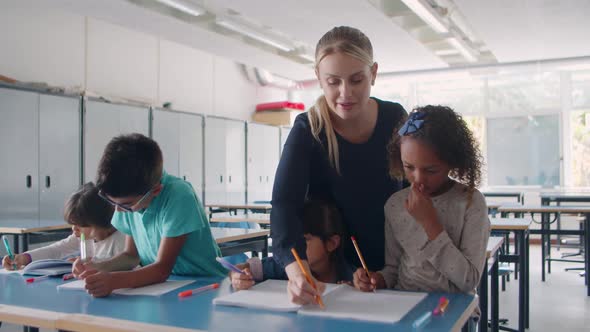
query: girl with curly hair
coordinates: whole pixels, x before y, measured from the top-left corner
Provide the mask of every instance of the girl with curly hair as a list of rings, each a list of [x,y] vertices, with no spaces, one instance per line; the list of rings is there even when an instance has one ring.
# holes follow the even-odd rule
[[[370,291],[376,288],[393,288],[402,290],[456,292],[474,293],[484,269],[486,250],[490,227],[484,196],[476,189],[481,177],[482,157],[472,134],[461,116],[448,107],[431,105],[415,109],[394,136],[388,146],[389,170],[393,177],[404,178],[410,182],[411,186],[392,195],[385,204],[385,266],[381,271],[367,273],[361,268],[354,273],[354,285],[362,291]]]

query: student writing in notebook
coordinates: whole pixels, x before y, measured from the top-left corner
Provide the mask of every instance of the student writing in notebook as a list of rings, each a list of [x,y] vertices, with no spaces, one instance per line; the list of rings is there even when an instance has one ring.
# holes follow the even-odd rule
[[[73,272],[76,277],[85,280],[87,292],[97,297],[107,296],[115,289],[139,287],[166,281],[170,274],[208,276],[225,276],[225,269],[214,259],[222,253],[213,238],[205,212],[191,184],[164,171],[162,153],[157,143],[151,139],[140,134],[131,134],[114,137],[106,147],[98,167],[97,182],[100,197],[116,207],[112,223],[118,230],[126,234],[126,248],[122,253],[107,261],[85,264],[78,260],[74,263]],[[142,266],[130,272],[137,265]]]
[[[98,260],[110,258],[123,251],[125,244],[125,235],[117,231],[111,224],[111,220],[114,210],[112,206],[101,199],[98,195],[98,188],[91,182],[85,184],[77,191],[70,196],[65,205],[64,212],[64,220],[72,225],[72,234],[66,238],[50,245],[15,255],[14,262],[7,256],[3,257],[2,264],[5,269],[12,270],[15,262],[19,269],[34,261],[44,259],[64,259],[79,256],[80,242],[80,235],[83,233],[87,239],[94,240],[94,259]]]
[[[303,211],[303,228],[306,245],[307,260],[313,275],[319,281],[328,283],[347,282],[352,281],[352,275],[354,268],[345,261],[342,250],[342,241],[345,241],[346,237],[340,214],[335,206],[324,201],[314,199],[306,202]],[[230,277],[234,288],[239,290],[251,288],[256,282],[268,279],[289,279],[283,267],[272,256],[261,259],[254,257],[249,259],[247,263],[237,266],[247,272],[243,274],[230,271]]]
[[[448,107],[440,106],[426,106],[415,109],[393,139],[389,146],[390,174],[395,177],[405,176],[412,186],[392,195],[385,204],[385,235],[386,247],[384,268],[377,272],[370,272],[370,279],[364,270],[358,269],[354,275],[354,285],[361,290],[370,291],[376,288],[392,288],[404,290],[456,292],[474,293],[484,269],[487,242],[491,230],[484,196],[476,189],[481,177],[482,158],[473,135],[460,115]]]

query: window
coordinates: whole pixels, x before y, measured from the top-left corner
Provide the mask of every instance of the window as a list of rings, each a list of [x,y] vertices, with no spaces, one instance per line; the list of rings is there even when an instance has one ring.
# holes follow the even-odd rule
[[[570,124],[572,148],[572,175],[573,185],[577,187],[586,187],[590,186],[590,110],[584,111],[572,111],[570,117]]]
[[[488,181],[489,185],[539,185],[545,187],[560,185],[560,148],[559,115],[549,115],[491,118],[487,119],[487,139]]]

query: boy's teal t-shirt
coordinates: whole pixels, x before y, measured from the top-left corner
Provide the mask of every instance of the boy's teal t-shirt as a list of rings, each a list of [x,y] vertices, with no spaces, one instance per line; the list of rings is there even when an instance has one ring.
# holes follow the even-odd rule
[[[161,192],[152,201],[146,209],[135,212],[124,212],[116,211],[111,221],[114,227],[133,238],[139,254],[141,265],[146,266],[156,261],[160,243],[163,237],[174,237],[189,234],[172,270],[173,275],[225,276],[227,272],[214,258],[221,256],[221,252],[212,235],[209,224],[202,206],[191,185],[187,182],[163,172],[161,183],[163,187]]]

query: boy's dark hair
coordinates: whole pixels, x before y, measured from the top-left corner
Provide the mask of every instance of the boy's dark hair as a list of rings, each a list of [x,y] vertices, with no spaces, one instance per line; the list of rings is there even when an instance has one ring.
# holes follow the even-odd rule
[[[111,221],[114,211],[114,207],[98,196],[98,189],[91,181],[82,186],[79,190],[73,193],[65,203],[64,214],[64,220],[70,224],[82,227],[88,227],[93,226],[107,229],[112,228]]]
[[[422,113],[420,119],[424,121],[418,129],[401,137],[396,129],[388,146],[389,170],[391,176],[400,179],[404,178],[404,173],[400,149],[401,140],[405,137],[410,137],[418,139],[432,147],[439,159],[447,163],[451,167],[450,176],[459,182],[473,189],[479,185],[481,178],[481,170],[483,159],[477,143],[462,116],[449,107],[438,105],[429,105],[415,108],[411,114]],[[407,118],[399,124],[401,129]]]
[[[162,176],[163,160],[162,153],[157,143],[153,140],[141,134],[135,133],[134,134],[122,135],[116,137],[111,140],[106,147],[98,167],[96,182],[99,189],[105,194],[115,197],[121,197],[143,195],[159,182]]]
[[[332,252],[332,258],[341,257],[346,233],[340,212],[335,205],[329,203],[328,201],[320,199],[312,199],[305,202],[303,212],[303,228],[304,234],[310,234],[318,237],[323,241],[327,241],[332,235],[339,235],[341,239],[340,245],[336,250]]]

